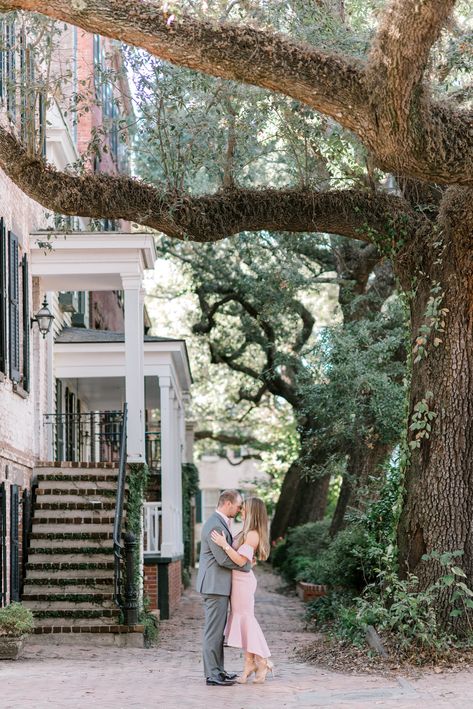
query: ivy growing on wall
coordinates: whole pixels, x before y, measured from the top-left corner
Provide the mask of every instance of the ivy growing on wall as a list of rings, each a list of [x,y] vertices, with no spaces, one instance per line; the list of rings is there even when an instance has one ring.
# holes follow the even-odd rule
[[[182,477],[183,531],[184,553],[183,568],[186,569],[190,568],[192,557],[192,526],[191,503],[192,499],[197,493],[199,489],[199,477],[197,467],[192,463],[186,463],[182,465]]]

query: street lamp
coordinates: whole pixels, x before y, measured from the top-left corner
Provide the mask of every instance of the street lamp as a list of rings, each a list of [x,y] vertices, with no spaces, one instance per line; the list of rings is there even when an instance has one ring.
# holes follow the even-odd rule
[[[52,313],[50,312],[47,301],[45,296],[41,308],[35,316],[31,320],[31,326],[33,326],[34,321],[38,323],[39,330],[42,335],[44,339],[50,330],[54,317]]]

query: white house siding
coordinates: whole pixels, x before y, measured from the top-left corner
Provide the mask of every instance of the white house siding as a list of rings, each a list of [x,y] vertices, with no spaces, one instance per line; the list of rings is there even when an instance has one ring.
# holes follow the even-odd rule
[[[47,389],[43,364],[46,357],[47,344],[39,335],[36,327],[30,330],[30,393],[25,393],[20,386],[16,389],[9,377],[7,362],[7,375],[0,374],[0,483],[4,482],[6,491],[7,549],[7,578],[9,578],[10,514],[10,491],[12,485],[18,485],[23,490],[30,487],[33,466],[42,446],[37,412],[43,408]],[[4,221],[6,232],[11,231],[17,236],[19,247],[19,265],[25,253],[29,256],[29,232],[44,225],[44,209],[27,197],[0,170],[0,216]],[[29,275],[30,315],[34,314],[40,308],[40,295],[38,290],[34,288]],[[22,301],[20,289],[20,352],[23,346]],[[9,338],[8,331],[9,323],[7,321],[7,343]]]
[[[238,465],[232,465],[224,458],[214,455],[204,455],[197,463],[199,474],[199,485],[200,489],[202,518],[197,522],[195,538],[199,542],[202,525],[216,508],[220,492],[225,489],[237,489],[242,491],[244,497],[252,494],[255,489],[254,480],[265,481],[269,478],[260,470],[256,462],[252,460],[244,460]],[[232,532],[237,532],[241,526],[234,523]],[[231,460],[237,462],[238,458]]]

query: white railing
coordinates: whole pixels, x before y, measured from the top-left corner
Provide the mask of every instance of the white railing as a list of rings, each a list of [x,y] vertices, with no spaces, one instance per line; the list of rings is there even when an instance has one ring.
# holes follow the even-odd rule
[[[162,506],[161,502],[145,502],[143,514],[144,514],[143,524],[144,536],[144,554],[158,554],[161,552],[162,530]]]

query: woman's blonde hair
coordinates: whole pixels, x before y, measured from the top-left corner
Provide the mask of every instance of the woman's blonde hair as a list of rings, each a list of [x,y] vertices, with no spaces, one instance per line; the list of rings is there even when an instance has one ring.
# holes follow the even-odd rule
[[[243,505],[246,513],[242,532],[240,537],[241,543],[244,543],[249,532],[254,530],[258,533],[259,537],[258,547],[255,551],[255,555],[257,559],[263,561],[268,558],[270,551],[268,528],[268,517],[266,507],[262,499],[256,497],[250,497],[244,500]]]

